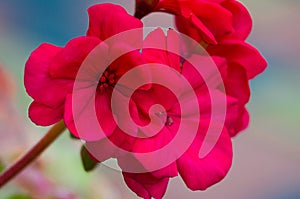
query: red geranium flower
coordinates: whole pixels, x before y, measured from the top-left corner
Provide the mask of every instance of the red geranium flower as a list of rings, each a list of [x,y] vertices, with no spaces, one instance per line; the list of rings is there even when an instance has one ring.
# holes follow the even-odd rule
[[[34,100],[29,109],[29,117],[38,125],[51,125],[63,119],[67,127],[73,135],[86,141],[91,158],[100,162],[113,157],[117,159],[127,185],[142,198],[162,198],[166,190],[169,179],[180,174],[187,186],[193,190],[203,190],[223,179],[231,166],[232,154],[231,137],[246,127],[248,122],[248,114],[245,107],[250,95],[248,81],[264,70],[266,63],[257,50],[243,42],[251,28],[251,20],[249,14],[241,4],[234,0],[214,1],[205,0],[189,1],[181,1],[161,0],[148,5],[154,7],[156,11],[161,10],[177,15],[177,25],[180,30],[200,42],[206,49],[209,54],[202,54],[184,47],[177,33],[170,30],[167,36],[159,29],[151,33],[143,40],[143,33],[138,30],[143,28],[141,21],[127,14],[122,7],[110,4],[97,5],[89,8],[90,23],[87,35],[73,39],[64,47],[57,47],[50,44],[43,44],[31,54],[25,69],[25,86],[28,93]],[[171,150],[145,159],[141,154],[156,151],[171,143],[176,137],[182,121],[188,121],[182,139]],[[148,68],[124,83],[122,78],[130,71],[146,64]],[[151,81],[155,79],[156,75],[165,81],[173,83],[176,93]],[[105,134],[97,133],[98,126],[92,123],[93,116],[87,106],[94,108],[96,117]],[[154,70],[156,65],[163,65],[176,74],[163,74]],[[145,127],[153,121],[160,128],[157,134],[153,135]],[[199,155],[202,147],[208,146],[212,142],[213,147],[203,159]],[[198,73],[191,62],[195,62],[206,70],[204,76]],[[214,115],[214,106],[221,106],[225,101],[225,109]],[[140,80],[148,82],[134,90],[134,83]],[[122,37],[122,32],[136,30],[136,34]],[[150,109],[156,104],[162,105],[165,109],[161,111]],[[129,169],[133,165],[144,171],[136,173]],[[190,101],[194,95],[189,91],[190,87],[195,95],[196,106]],[[86,59],[95,52],[99,52],[94,60]],[[208,59],[216,65],[216,70],[211,70]],[[185,48],[186,57],[181,57],[179,52]],[[127,52],[116,58],[114,52]],[[201,109],[201,117],[197,119],[197,109]],[[208,133],[211,126],[217,129],[212,133]],[[191,87],[186,86],[182,80],[186,79]],[[129,107],[129,117],[125,109],[124,104]],[[128,122],[130,116],[136,124]],[[112,105],[117,107],[119,111],[112,110]],[[170,48],[179,50],[174,52],[169,52]],[[122,40],[113,38],[118,34]],[[113,98],[114,94],[119,97],[117,101]],[[196,130],[193,135],[192,129],[193,126]],[[220,79],[215,73],[220,73]],[[131,132],[126,132],[122,126]],[[211,136],[208,142],[206,136]],[[78,99],[74,101],[74,94]],[[157,44],[160,48],[154,49]],[[78,124],[82,125],[80,130]]]
[[[88,142],[86,147],[98,152],[93,154],[95,159],[99,161],[103,161],[111,157],[117,157],[120,167],[124,170],[123,174],[126,184],[141,197],[148,199],[152,197],[158,198],[162,198],[166,190],[169,178],[177,176],[179,172],[184,181],[189,188],[193,190],[204,190],[223,179],[226,175],[231,165],[232,157],[232,152],[231,139],[227,130],[227,125],[221,127],[221,131],[219,138],[217,127],[212,135],[207,135],[212,137],[218,137],[217,142],[210,153],[204,158],[199,158],[200,148],[208,142],[204,140],[208,133],[209,126],[217,125],[222,122],[220,118],[226,114],[226,123],[229,127],[236,119],[237,115],[237,100],[232,97],[228,96],[219,89],[220,82],[216,81],[215,86],[213,91],[209,91],[202,76],[198,73],[187,60],[182,63],[181,56],[168,52],[168,49],[177,44],[178,36],[174,31],[170,30],[167,36],[159,29],[150,33],[144,42],[142,53],[148,64],[161,64],[171,68],[183,75],[178,77],[169,75],[170,80],[180,95],[179,99],[169,90],[162,86],[154,84],[147,90],[138,90],[132,95],[132,99],[135,103],[138,110],[134,118],[136,123],[146,125],[150,120],[149,111],[153,104],[159,104],[166,108],[164,112],[156,112],[151,116],[157,118],[157,122],[163,126],[161,130],[155,135],[147,136],[148,133],[136,127],[140,135],[143,134],[147,138],[135,138],[119,130],[113,135],[106,140],[102,140],[98,142]],[[197,96],[197,105],[201,111],[200,123],[195,133],[195,137],[190,144],[188,138],[194,134],[189,131],[191,127],[186,128],[179,144],[169,150],[147,158],[139,155],[141,153],[149,153],[160,149],[169,144],[176,137],[183,117],[188,126],[192,126],[199,122],[195,109],[198,109],[192,101],[186,86],[182,84],[181,77],[187,78]],[[212,106],[219,106],[226,97],[227,105],[227,112],[212,116]],[[207,58],[205,56],[194,54],[192,59],[198,64],[208,68],[211,66],[205,62]],[[134,173],[126,172],[128,167],[140,166],[148,172],[140,173]],[[110,141],[122,148],[131,152],[130,155],[119,150],[109,142]],[[215,62],[224,63],[224,59],[218,57],[214,57]],[[185,151],[179,151],[185,144],[189,144]],[[181,111],[181,106],[187,109],[184,114]],[[155,71],[151,73],[154,76],[159,75]],[[211,98],[217,99],[212,105]],[[100,150],[104,145],[107,151]],[[123,143],[118,142],[119,141],[122,137]],[[157,167],[158,169],[152,170]]]
[[[161,0],[159,1],[148,1],[153,3],[148,5],[148,11],[144,15],[154,12],[159,11],[170,13],[175,15],[175,19],[176,25],[179,31],[189,36],[199,42],[207,51],[212,56],[217,56],[225,58],[227,63],[227,67],[224,67],[226,72],[221,75],[223,75],[225,87],[227,94],[239,100],[239,116],[236,121],[231,123],[231,127],[228,129],[232,137],[248,126],[249,120],[249,115],[245,105],[249,102],[250,95],[249,80],[253,78],[257,75],[263,72],[267,65],[265,60],[256,49],[244,41],[250,33],[252,26],[251,16],[245,7],[239,2],[235,0],[222,0],[218,1],[208,0],[195,0],[191,1],[179,0]],[[141,10],[143,7],[147,6],[143,1],[137,1],[137,11]]]
[[[29,109],[29,116],[33,122],[39,125],[46,126],[51,125],[63,119],[65,113],[66,121],[71,121],[68,114],[65,111],[66,101],[67,95],[72,93],[74,82],[78,71],[83,61],[92,50],[104,40],[121,32],[131,29],[142,27],[142,23],[137,19],[127,14],[123,8],[110,4],[103,4],[91,7],[88,11],[90,18],[90,25],[86,36],[77,38],[72,40],[63,48],[54,46],[50,44],[43,44],[33,51],[26,64],[25,71],[25,86],[27,92],[34,100]],[[108,74],[104,73],[105,82],[102,84],[100,79],[100,90],[109,85],[104,83],[115,80],[112,74]],[[103,95],[99,100],[108,103],[108,96]],[[101,105],[100,109],[105,113],[109,110]],[[111,119],[108,113],[107,120]],[[66,123],[72,129],[71,124]],[[76,135],[76,131],[71,131]]]
[[[145,9],[149,11],[143,15],[153,12],[160,11],[170,13],[175,15],[176,25],[179,31],[190,36],[197,41],[203,41],[210,44],[214,44],[229,39],[236,39],[245,40],[251,31],[252,21],[249,13],[245,7],[239,2],[235,0],[220,0],[216,1],[212,0],[193,0],[189,1],[183,0],[162,0],[158,1],[149,1],[153,3],[149,5],[151,8]],[[143,2],[145,1],[137,1],[137,12],[144,9],[148,5]]]

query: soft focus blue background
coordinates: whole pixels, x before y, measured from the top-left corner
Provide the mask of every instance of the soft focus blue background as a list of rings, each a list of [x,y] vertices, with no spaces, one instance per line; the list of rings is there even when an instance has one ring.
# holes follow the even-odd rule
[[[166,197],[171,199],[175,198],[234,199],[300,199],[300,80],[299,76],[300,72],[299,60],[300,54],[300,1],[294,0],[242,0],[253,16],[254,26],[249,42],[258,47],[269,63],[269,68],[263,74],[251,82],[252,97],[249,107],[251,114],[251,125],[246,131],[234,139],[234,161],[232,169],[224,181],[205,192],[191,192],[187,190],[179,178],[171,180]],[[27,118],[27,109],[31,99],[25,94],[23,86],[23,76],[24,64],[30,53],[42,42],[47,42],[57,45],[63,45],[72,38],[80,35],[84,35],[87,28],[88,20],[86,9],[91,5],[105,1],[53,0],[49,1],[31,0],[24,1],[14,0],[0,0],[0,61],[13,76],[16,80],[17,90],[16,106],[20,116],[24,119],[24,133],[29,136],[28,146],[36,141],[46,129],[35,127]],[[99,168],[95,174],[86,174],[82,171],[79,158],[79,144],[75,144],[65,136],[55,144],[43,156],[49,168],[49,172],[54,182],[58,182],[79,194],[79,198],[135,198],[134,194],[125,187],[119,173],[103,167]],[[171,17],[161,21],[162,14],[154,14],[144,21],[146,25],[166,25],[171,24]],[[129,13],[133,12],[134,0],[126,1],[106,1],[125,5]],[[94,188],[90,187],[92,181]]]

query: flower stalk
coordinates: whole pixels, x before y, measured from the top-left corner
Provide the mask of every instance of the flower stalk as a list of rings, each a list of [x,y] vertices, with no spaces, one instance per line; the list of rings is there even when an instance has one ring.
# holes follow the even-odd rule
[[[139,19],[141,19],[145,16],[149,14],[154,11],[155,8],[159,2],[159,0],[137,0],[136,3],[135,13],[134,16]]]
[[[64,122],[60,121],[52,127],[40,141],[35,145],[23,156],[19,159],[12,165],[0,174],[0,188],[10,181],[13,178],[18,174],[31,163],[49,146],[62,134],[66,128]]]

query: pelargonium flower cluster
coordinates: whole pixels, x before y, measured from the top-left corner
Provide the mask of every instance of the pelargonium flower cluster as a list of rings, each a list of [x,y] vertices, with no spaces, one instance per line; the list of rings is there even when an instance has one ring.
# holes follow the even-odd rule
[[[266,62],[257,50],[245,41],[250,32],[252,24],[251,18],[246,8],[236,0],[194,0],[190,1],[178,0],[136,0],[136,16],[129,15],[121,6],[110,4],[98,4],[89,8],[89,27],[86,35],[70,40],[64,48],[45,43],[32,52],[26,64],[25,73],[25,86],[28,93],[34,100],[29,109],[29,116],[36,125],[48,126],[63,120],[72,135],[85,141],[85,149],[90,159],[95,162],[102,162],[110,158],[116,158],[121,169],[125,181],[129,188],[142,198],[162,198],[166,191],[169,179],[180,175],[190,190],[204,190],[223,179],[231,167],[232,159],[232,151],[231,138],[248,126],[249,115],[245,107],[250,97],[249,80],[261,73],[266,68]],[[153,30],[144,38],[142,18],[151,12],[168,12],[174,15],[178,32],[170,28],[166,33],[160,28]],[[212,147],[204,157],[199,156],[202,147],[211,144]],[[161,151],[151,156],[142,156],[146,153]],[[225,109],[218,108],[219,112],[214,110],[223,104]],[[167,151],[161,149],[172,144]],[[179,130],[182,135],[177,137]],[[96,125],[91,121],[97,121]],[[186,37],[191,40],[182,39]],[[132,76],[131,71],[135,71]]]

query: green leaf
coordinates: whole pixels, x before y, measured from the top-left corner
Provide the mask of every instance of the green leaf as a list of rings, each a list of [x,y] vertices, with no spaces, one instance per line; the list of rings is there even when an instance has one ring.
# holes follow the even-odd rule
[[[2,173],[2,172],[5,168],[5,166],[0,160],[0,173]]]
[[[98,163],[90,157],[90,156],[85,146],[83,145],[81,149],[81,158],[84,169],[84,170],[88,172],[92,170],[96,167]]]
[[[13,195],[7,198],[8,199],[33,199],[29,196],[18,194],[14,195]]]
[[[75,140],[79,140],[79,138],[74,136],[69,130],[69,132],[70,138]]]

